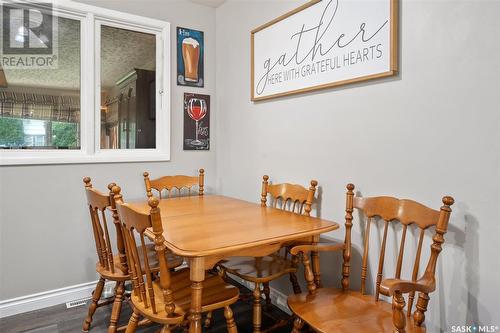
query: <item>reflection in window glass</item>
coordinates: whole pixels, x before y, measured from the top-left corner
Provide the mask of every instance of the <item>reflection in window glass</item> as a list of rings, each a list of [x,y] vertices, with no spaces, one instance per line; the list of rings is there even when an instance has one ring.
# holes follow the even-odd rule
[[[53,17],[55,33],[53,35],[57,40],[52,44],[55,58],[57,62],[51,66],[32,68],[28,66],[6,66],[0,69],[3,73],[0,89],[0,148],[7,149],[80,149],[80,21],[59,17]],[[19,41],[28,37],[18,34],[15,41]]]
[[[101,128],[100,145],[101,149],[119,149],[156,148],[156,123],[155,119],[156,111],[156,91],[155,84],[156,62],[156,35],[102,25],[101,30]]]

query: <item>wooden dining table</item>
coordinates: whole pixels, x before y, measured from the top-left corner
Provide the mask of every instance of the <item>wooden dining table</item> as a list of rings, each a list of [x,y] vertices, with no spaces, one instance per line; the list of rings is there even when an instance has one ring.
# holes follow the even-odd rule
[[[212,268],[222,259],[233,256],[248,256],[257,257],[269,255],[279,250],[284,244],[294,240],[310,237],[313,242],[319,240],[320,234],[334,230],[340,227],[337,223],[313,217],[304,216],[246,201],[219,195],[205,195],[201,196],[177,197],[161,200],[159,205],[162,222],[165,244],[169,250],[178,255],[185,257],[189,264],[191,285],[190,333],[200,333],[202,329],[201,320],[202,283],[205,278],[205,271]],[[147,211],[149,207],[145,201],[128,203],[133,207]],[[146,231],[147,237],[154,238],[152,231]]]

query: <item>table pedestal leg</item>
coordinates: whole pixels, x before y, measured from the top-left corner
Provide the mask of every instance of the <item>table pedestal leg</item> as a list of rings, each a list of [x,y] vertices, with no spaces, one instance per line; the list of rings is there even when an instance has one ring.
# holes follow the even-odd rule
[[[191,286],[191,298],[190,319],[189,333],[202,333],[202,328],[201,320],[202,318],[201,314],[202,296],[202,283],[205,277],[204,262],[203,258],[191,258],[190,261],[190,278],[192,283]]]

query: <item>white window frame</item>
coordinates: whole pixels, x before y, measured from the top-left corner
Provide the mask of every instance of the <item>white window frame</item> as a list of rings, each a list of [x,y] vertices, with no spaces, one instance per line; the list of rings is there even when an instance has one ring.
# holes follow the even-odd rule
[[[104,163],[115,162],[164,161],[170,160],[170,136],[171,132],[170,121],[171,114],[170,105],[170,97],[171,93],[170,84],[170,23],[162,21],[66,0],[53,1],[53,11],[55,15],[81,21],[81,71],[80,100],[81,104],[80,121],[80,150],[20,149],[0,149],[0,165],[53,164]],[[102,24],[130,30],[156,34],[156,149],[100,149],[100,41],[100,28]]]

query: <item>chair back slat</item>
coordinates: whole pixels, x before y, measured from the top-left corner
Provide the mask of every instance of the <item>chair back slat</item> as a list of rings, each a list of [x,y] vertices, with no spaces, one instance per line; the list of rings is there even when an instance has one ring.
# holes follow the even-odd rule
[[[113,274],[115,271],[114,266],[113,253],[108,230],[106,218],[106,215],[104,211],[101,211],[102,220],[104,229],[105,241],[107,248],[106,247],[107,261],[107,267]],[[96,210],[96,214],[99,215],[99,214]]]
[[[384,228],[382,244],[381,246],[379,258],[378,269],[376,281],[376,288],[375,299],[378,300],[379,298],[380,289],[380,285],[382,280],[382,276],[384,264],[386,248],[386,245],[389,221],[385,220],[384,223]]]
[[[365,295],[366,289],[367,266],[368,261],[369,245],[370,234],[371,218],[368,218],[366,224],[364,240],[364,249],[362,261],[361,280],[361,293]]]
[[[418,276],[419,270],[420,259],[423,242],[425,231],[424,229],[421,229],[420,232],[416,255],[414,263],[414,265],[412,273],[412,281],[416,281]],[[411,291],[409,295],[408,300],[408,308],[407,315],[409,316],[411,315],[412,307],[415,295],[415,291]]]
[[[134,267],[133,271],[136,275],[138,284],[138,291],[140,298],[144,304],[146,309],[149,307],[148,302],[146,295],[146,288],[144,284],[144,273],[141,266],[140,255],[138,251],[133,227],[131,229],[127,228],[128,238],[129,243],[130,241],[130,248],[132,251],[131,262],[129,262],[129,265]],[[122,211],[118,205],[117,207],[121,217],[125,222],[125,219],[122,214]]]
[[[147,285],[150,303],[153,310],[153,313],[157,313],[156,309],[155,298],[153,290],[152,278],[152,274],[149,261],[146,245],[144,237],[144,234],[140,234],[141,246],[142,250],[144,259],[145,276],[147,281]]]
[[[273,208],[277,208],[277,205],[279,200],[275,200],[272,202],[272,206]]]
[[[122,232],[125,245],[127,262],[130,272],[130,276],[132,281],[133,289],[132,293],[133,292],[135,296],[140,297],[140,295],[138,291],[139,289],[138,273],[134,270],[136,269],[134,264],[133,257],[133,251],[131,248],[131,241],[127,238],[131,236],[130,235],[127,229],[122,226],[124,225],[121,225],[122,229]]]
[[[299,200],[288,199],[289,205],[289,211],[297,214],[302,215],[304,211],[304,205],[305,205],[307,201],[306,202],[302,202]]]
[[[164,306],[167,316],[174,314],[176,307],[174,301],[173,293],[170,287],[171,282],[170,273],[166,257],[166,247],[164,243],[163,230],[160,211],[158,207],[159,201],[156,197],[151,197],[147,200],[150,207],[149,212],[139,210],[124,203],[121,194],[121,189],[117,186],[112,188],[117,209],[123,228],[127,235],[126,240],[128,251],[133,254],[129,256],[129,266],[134,266],[135,268],[132,273],[132,277],[134,282],[134,291],[136,295],[140,295],[140,299],[147,309],[150,305],[154,313],[157,313],[156,302],[153,290],[153,283],[158,283],[152,279],[152,270],[145,241],[145,233],[147,229],[152,230],[154,237],[154,248],[159,267],[159,285],[162,290]],[[141,243],[142,250],[140,254],[137,248],[135,233],[137,233]],[[140,255],[142,255],[143,263],[141,267]]]
[[[89,210],[94,237],[95,242],[96,246],[96,250],[99,262],[101,266],[105,267],[105,260],[102,255],[102,251],[101,246],[102,248],[100,237],[99,224],[100,223],[96,222],[95,213],[94,209],[90,206],[89,205]]]
[[[312,179],[310,188],[308,189],[300,185],[286,183],[280,184],[269,184],[269,176],[265,175],[263,177],[261,197],[261,206],[267,206],[267,200],[268,194],[271,198],[271,207],[277,208],[299,214],[310,215],[311,211],[317,184],[317,181],[313,180]]]
[[[349,286],[351,243],[351,233],[354,208],[360,210],[367,219],[363,245],[364,245],[361,274],[361,285],[362,293],[366,292],[366,280],[370,240],[370,231],[371,225],[377,223],[372,218],[381,218],[384,222],[383,236],[378,261],[375,296],[377,301],[381,293],[387,296],[388,291],[380,286],[383,277],[389,277],[401,278],[408,228],[412,226],[418,228],[420,232],[412,274],[412,281],[424,280],[431,284],[435,283],[435,274],[437,261],[448,225],[451,210],[450,206],[454,203],[453,197],[445,196],[442,200],[443,204],[439,211],[427,207],[415,201],[384,196],[367,198],[358,197],[354,196],[354,185],[348,183],[346,197],[346,231],[344,251],[343,255],[342,286],[345,291]],[[388,276],[384,271],[384,262],[386,254],[390,252],[386,251],[388,226],[400,222],[402,228],[400,241],[394,247],[398,247],[396,264],[394,275]],[[419,277],[419,271],[424,234],[429,227],[434,227],[435,231],[430,248],[431,252],[424,274]],[[416,323],[420,324],[424,319],[423,312],[429,299],[427,294],[419,296],[417,307],[414,317]],[[411,312],[415,293],[409,293],[408,316]]]
[[[182,196],[183,190],[187,191],[187,195],[191,196],[193,187],[198,187],[198,195],[204,195],[204,169],[199,169],[199,176],[189,176],[183,175],[169,176],[165,176],[155,179],[149,179],[149,172],[144,172],[143,175],[146,188],[146,193],[149,198],[153,197],[153,190],[157,191],[159,198],[162,199],[163,197],[162,193],[165,192],[167,198],[174,196]]]
[[[404,254],[404,250],[406,238],[407,226],[409,225],[403,225],[402,235],[400,244],[398,257],[395,277],[400,280],[401,274],[402,265]]]
[[[105,268],[108,270],[110,269],[109,259],[108,252],[108,246],[106,243],[104,231],[104,226],[101,219],[99,217],[99,210],[95,207],[93,211],[94,217],[94,221],[96,221],[98,231],[100,247],[101,249],[101,255],[103,259]]]

